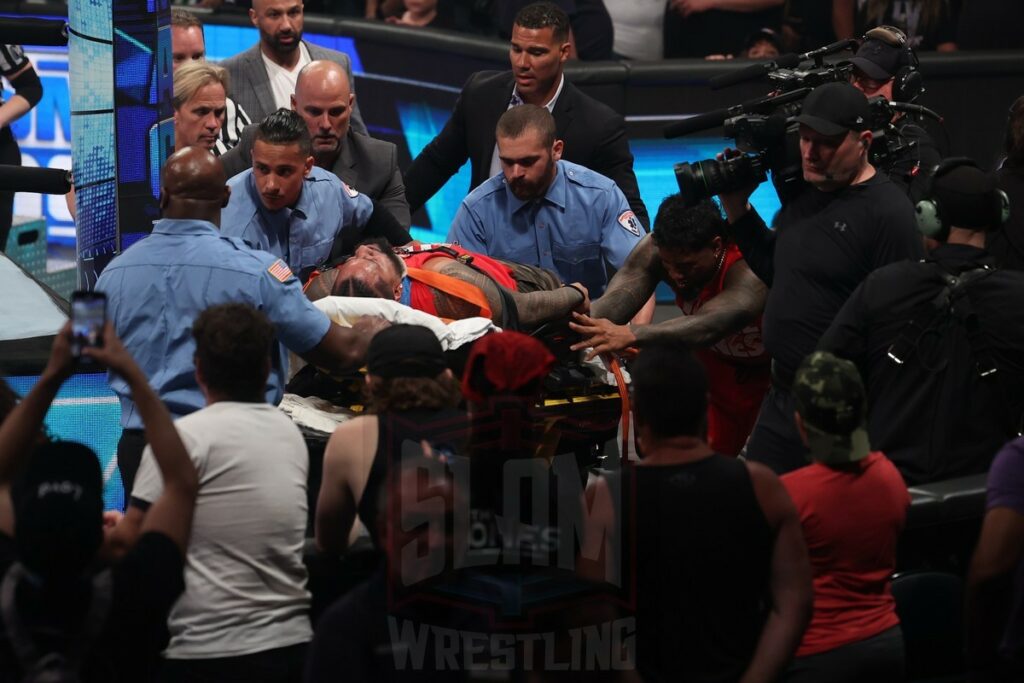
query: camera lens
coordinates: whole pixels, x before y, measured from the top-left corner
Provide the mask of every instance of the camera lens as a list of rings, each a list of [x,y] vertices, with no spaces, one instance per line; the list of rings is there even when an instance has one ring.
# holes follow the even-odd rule
[[[721,193],[736,190],[748,185],[763,182],[766,178],[765,165],[760,156],[742,156],[724,161],[714,159],[705,159],[694,164],[684,163],[674,165],[678,185],[686,206],[694,206],[704,199]]]

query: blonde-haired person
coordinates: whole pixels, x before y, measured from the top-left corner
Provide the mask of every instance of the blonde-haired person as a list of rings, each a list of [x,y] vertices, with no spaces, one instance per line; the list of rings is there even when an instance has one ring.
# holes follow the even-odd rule
[[[226,95],[228,88],[228,73],[224,68],[205,62],[189,62],[174,71],[174,96],[172,102],[174,110],[175,152],[190,146],[198,146],[209,150],[218,156],[226,150],[221,139],[221,130],[224,122],[226,107]]]

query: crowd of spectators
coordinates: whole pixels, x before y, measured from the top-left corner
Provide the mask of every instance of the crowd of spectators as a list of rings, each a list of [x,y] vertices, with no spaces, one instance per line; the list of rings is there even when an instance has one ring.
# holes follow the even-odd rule
[[[665,58],[766,58],[781,52],[803,52],[838,40],[859,37],[872,28],[882,25],[896,26],[906,33],[912,46],[919,51],[1014,49],[1024,46],[1024,40],[1014,28],[1024,17],[1024,10],[1018,4],[992,0],[554,0],[569,15],[573,31],[573,56],[585,60],[623,59],[658,60]],[[529,2],[522,0],[313,0],[306,3],[307,11],[332,16],[377,20],[400,26],[441,28],[505,40],[511,36],[514,14]],[[226,9],[251,7],[251,0],[202,0],[180,4]]]
[[[404,171],[396,167],[394,145],[368,137],[348,56],[304,42],[302,2],[255,0],[249,14],[260,35],[257,44],[217,66],[206,62],[201,22],[178,7],[172,16],[176,150],[161,169],[160,222],[106,266],[95,286],[109,302],[102,343],[79,352],[106,369],[122,410],[118,463],[126,495],[125,511],[103,511],[97,455],[80,444],[51,440],[42,427],[46,411],[76,367],[71,325],[56,332],[49,363],[24,399],[0,391],[0,680],[272,683],[405,680],[544,679],[560,675],[621,681],[902,681],[908,664],[892,582],[914,484],[989,474],[989,500],[968,580],[966,667],[971,680],[1016,680],[1024,669],[1020,565],[1024,529],[1022,348],[1024,277],[1016,267],[1024,105],[1011,108],[1002,171],[990,174],[966,157],[929,164],[921,151],[896,170],[873,165],[870,95],[911,102],[918,93],[903,80],[915,51],[972,45],[985,2],[793,2],[714,0],[455,3],[387,0],[325,8],[410,26],[479,27],[510,41],[510,71],[473,74],[442,131]],[[804,45],[863,34],[850,82],[828,82],[807,94],[793,123],[801,167],[768,222],[748,202],[754,187],[723,187],[715,200],[673,194],[660,203],[650,230],[621,116],[568,82],[563,65],[570,58],[767,57]],[[599,427],[544,409],[558,363],[584,374],[584,358],[601,360],[619,383],[622,422],[638,457],[596,463],[560,442]],[[316,485],[307,435],[278,407],[290,375],[289,350],[338,393],[355,379],[363,397],[328,437]],[[363,315],[339,325],[315,300],[339,294],[403,304],[446,320],[477,316],[501,322],[461,352],[448,351],[433,328]],[[419,245],[408,232],[411,215],[467,160],[474,180],[444,245]],[[314,557],[350,558],[372,557],[362,581],[321,612],[307,566]],[[651,324],[652,291],[662,282],[673,291],[678,316]],[[740,163],[728,148],[718,161]]]

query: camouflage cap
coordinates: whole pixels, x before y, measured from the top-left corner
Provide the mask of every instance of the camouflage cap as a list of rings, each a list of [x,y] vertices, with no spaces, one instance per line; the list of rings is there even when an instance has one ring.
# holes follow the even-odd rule
[[[870,447],[866,426],[867,401],[865,388],[855,365],[828,352],[816,351],[805,358],[796,372],[792,389],[797,407],[807,432],[809,448],[813,459],[827,464],[853,462],[863,459],[870,453]]]

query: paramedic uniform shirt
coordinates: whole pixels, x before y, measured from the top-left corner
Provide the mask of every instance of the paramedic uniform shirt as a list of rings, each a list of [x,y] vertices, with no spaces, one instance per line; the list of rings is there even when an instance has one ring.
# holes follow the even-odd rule
[[[287,363],[285,347],[301,354],[320,344],[331,322],[304,297],[299,282],[281,259],[264,252],[251,249],[240,240],[223,236],[212,223],[199,220],[164,219],[156,223],[150,236],[135,244],[109,263],[95,286],[108,296],[108,316],[123,342],[173,416],[180,417],[202,408],[206,404],[194,376],[192,324],[200,312],[211,306],[230,302],[245,303],[263,311],[274,325],[279,343],[268,381],[265,400],[276,405],[282,397]],[[142,424],[126,383],[111,372],[108,382],[120,398],[122,427],[141,430]]]
[[[373,212],[373,204],[369,198],[344,184],[338,177],[326,170],[314,166],[309,175],[305,178],[299,199],[293,207],[270,211],[263,205],[251,168],[228,180],[232,193],[228,205],[222,213],[221,230],[224,235],[240,238],[252,248],[268,252],[284,260],[292,271],[304,281],[309,272],[328,257],[335,238],[343,230],[358,230],[363,228]]]
[[[462,203],[448,235],[448,240],[468,250],[482,253],[495,258],[554,270],[567,283],[580,282],[587,287],[593,299],[603,294],[609,278],[607,267],[621,268],[627,256],[645,234],[642,225],[630,209],[627,200],[612,180],[582,166],[561,160],[557,162],[557,173],[545,196],[539,200],[523,201],[513,195],[502,174],[494,176],[473,191]]]

